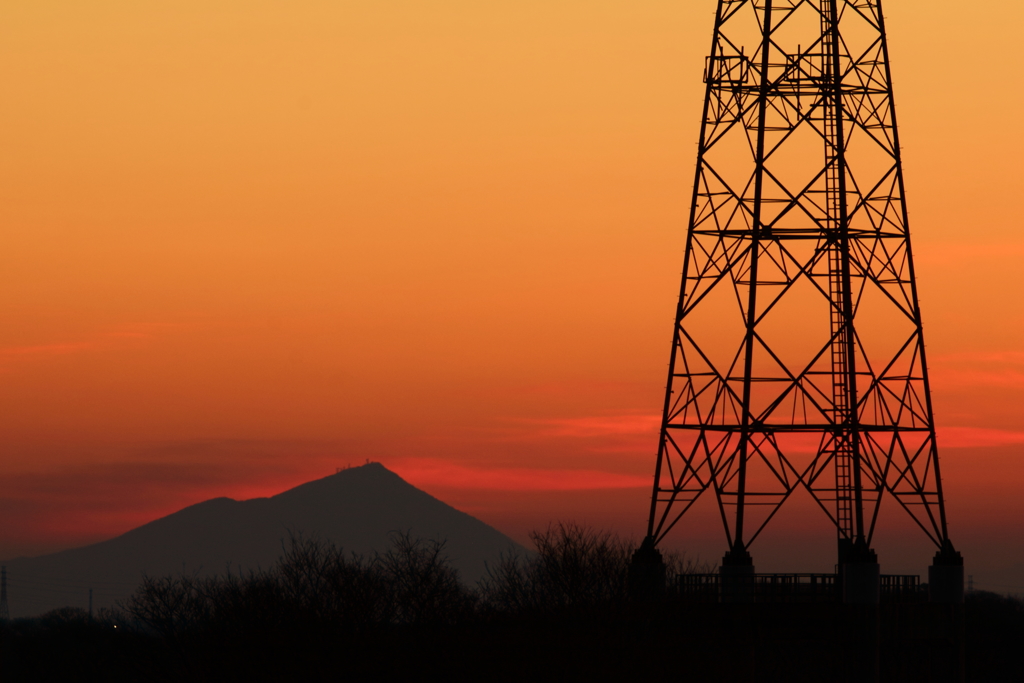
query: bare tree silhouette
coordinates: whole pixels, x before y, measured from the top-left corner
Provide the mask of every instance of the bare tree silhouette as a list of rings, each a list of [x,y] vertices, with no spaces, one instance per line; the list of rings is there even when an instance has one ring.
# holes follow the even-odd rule
[[[543,531],[533,531],[530,535],[536,549],[535,557],[514,553],[503,555],[480,584],[483,602],[496,610],[507,613],[542,612],[620,604],[628,600],[628,572],[635,542],[617,537],[613,534],[570,522],[554,524]],[[668,554],[665,559],[668,571],[673,574],[712,572],[711,566],[678,554]]]

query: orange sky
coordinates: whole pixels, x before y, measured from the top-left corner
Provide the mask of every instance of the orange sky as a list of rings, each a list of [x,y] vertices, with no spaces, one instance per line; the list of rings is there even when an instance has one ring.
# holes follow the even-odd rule
[[[372,458],[517,538],[551,518],[580,518],[635,534],[645,522],[645,505],[678,283],[714,2],[653,0],[386,0],[179,0],[173,3],[32,1],[0,8],[0,314],[0,432],[6,475],[0,483],[0,557],[100,539],[209,496],[261,496]],[[1020,216],[1024,58],[1017,47],[1024,5],[1000,0],[975,13],[952,1],[888,0],[887,12],[911,217],[953,537],[996,582],[1017,562],[1024,591],[1024,553],[1005,558],[989,538],[1024,531],[1024,463],[1016,456],[1024,443],[1024,302],[1017,272],[1024,253]],[[718,556],[721,531],[695,524],[677,542]],[[799,520],[781,521],[772,561],[799,540]]]

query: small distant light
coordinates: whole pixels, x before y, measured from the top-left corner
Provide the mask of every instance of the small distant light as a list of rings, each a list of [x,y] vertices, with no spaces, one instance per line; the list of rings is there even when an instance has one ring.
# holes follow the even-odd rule
[[[117,625],[114,625],[114,629],[118,628],[117,627]]]

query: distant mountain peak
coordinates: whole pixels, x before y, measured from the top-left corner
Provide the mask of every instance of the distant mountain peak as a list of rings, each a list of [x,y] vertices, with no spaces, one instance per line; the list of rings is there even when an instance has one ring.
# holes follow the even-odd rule
[[[367,462],[297,486],[270,497],[239,501],[224,497],[209,499],[148,523],[108,541],[40,557],[8,560],[9,598],[11,616],[27,616],[67,605],[85,607],[90,586],[95,589],[96,606],[105,606],[128,596],[143,574],[157,576],[187,572],[222,572],[227,565],[237,570],[268,568],[275,564],[290,536],[297,533],[327,540],[349,552],[364,556],[388,549],[394,531],[409,532],[415,537],[445,540],[448,557],[465,581],[473,583],[485,574],[487,564],[513,548],[523,550],[501,532],[413,486],[379,462]]]

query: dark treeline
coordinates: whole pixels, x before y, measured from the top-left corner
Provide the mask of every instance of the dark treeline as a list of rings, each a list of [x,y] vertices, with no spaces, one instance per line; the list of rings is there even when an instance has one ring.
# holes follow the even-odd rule
[[[535,554],[503,556],[476,587],[465,586],[447,561],[443,542],[396,533],[388,551],[364,559],[317,539],[293,537],[276,566],[262,571],[206,576],[146,577],[134,595],[116,609],[89,614],[69,608],[0,625],[0,676],[1,680],[227,681],[437,678],[484,680],[629,680],[646,675],[676,680],[843,680],[837,669],[851,654],[836,636],[831,613],[816,606],[758,605],[731,611],[720,605],[689,605],[668,600],[642,605],[629,600],[627,579],[633,544],[606,533],[568,524],[532,534]],[[968,681],[1024,680],[1024,602],[976,591],[966,605],[966,654]],[[894,640],[882,649],[883,680],[933,680],[932,665],[917,679],[905,644]],[[667,558],[670,574],[713,571],[714,567],[677,556]],[[929,645],[917,643],[913,656],[929,658]]]
[[[259,626],[273,630],[292,628],[331,632],[368,633],[396,627],[451,626],[484,620],[560,615],[622,609],[628,602],[627,574],[633,545],[612,535],[569,524],[530,534],[537,552],[530,555],[511,553],[501,557],[476,587],[465,586],[447,560],[444,541],[416,539],[405,533],[393,533],[390,549],[368,559],[349,554],[329,542],[299,536],[291,538],[277,565],[266,571],[208,576],[145,577],[138,591],[118,610],[105,618],[121,618],[134,628],[175,642],[201,634],[206,639],[210,631],[225,633]],[[714,567],[672,555],[667,558],[670,573],[712,571]]]

